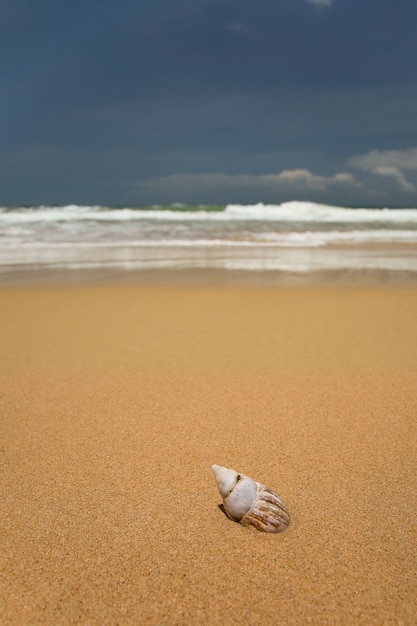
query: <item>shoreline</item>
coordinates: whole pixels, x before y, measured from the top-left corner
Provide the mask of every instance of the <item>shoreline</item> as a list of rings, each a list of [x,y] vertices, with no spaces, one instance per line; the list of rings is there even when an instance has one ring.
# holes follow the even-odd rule
[[[91,248],[87,243],[77,247],[53,245],[48,247],[24,247],[0,251],[0,285],[23,284],[32,282],[36,284],[84,282],[88,284],[111,282],[140,283],[157,282],[199,283],[256,284],[280,285],[285,284],[318,285],[323,283],[348,284],[362,283],[373,284],[417,283],[417,245],[411,243],[396,244],[338,245],[334,244],[322,247],[235,246],[230,247],[221,245],[209,246],[131,246],[127,241],[125,245],[105,245]]]
[[[113,267],[94,267],[72,268],[14,266],[4,271],[0,270],[0,289],[12,287],[69,286],[83,285],[87,286],[119,284],[124,285],[154,285],[205,286],[212,285],[245,287],[286,287],[353,286],[357,285],[370,286],[417,286],[417,271],[407,271],[378,269],[344,270],[335,269],[304,271],[254,270],[215,268],[177,268],[129,269]]]

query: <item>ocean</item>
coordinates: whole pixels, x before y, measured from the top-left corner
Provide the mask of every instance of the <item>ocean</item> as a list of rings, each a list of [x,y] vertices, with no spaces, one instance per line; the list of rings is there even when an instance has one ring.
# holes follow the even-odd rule
[[[12,272],[31,273],[44,270],[116,270],[123,272],[159,269],[211,269],[251,271],[271,271],[294,274],[304,274],[317,271],[360,272],[386,271],[392,273],[417,273],[417,208],[365,208],[341,207],[296,201],[273,205],[181,205],[135,207],[77,206],[0,207],[0,279]]]

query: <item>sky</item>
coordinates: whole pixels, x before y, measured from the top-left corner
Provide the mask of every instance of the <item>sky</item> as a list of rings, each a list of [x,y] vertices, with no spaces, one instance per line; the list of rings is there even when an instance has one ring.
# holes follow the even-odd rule
[[[276,203],[300,200],[352,206],[417,206],[417,0],[151,0],[36,0],[2,0],[0,7],[0,205],[97,204],[112,206],[175,203]]]

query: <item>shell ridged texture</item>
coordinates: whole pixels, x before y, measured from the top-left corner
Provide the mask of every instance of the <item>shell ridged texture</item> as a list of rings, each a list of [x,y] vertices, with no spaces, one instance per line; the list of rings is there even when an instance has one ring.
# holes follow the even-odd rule
[[[253,526],[259,530],[265,532],[275,533],[282,532],[290,525],[290,516],[282,500],[271,490],[263,485],[257,483],[258,487],[257,494],[257,498],[252,508],[243,516],[241,523],[245,526]]]

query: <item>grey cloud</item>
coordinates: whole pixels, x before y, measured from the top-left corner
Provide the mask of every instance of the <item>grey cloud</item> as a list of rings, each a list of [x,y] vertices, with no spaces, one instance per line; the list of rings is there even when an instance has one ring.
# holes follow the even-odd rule
[[[363,170],[380,176],[389,177],[396,181],[400,188],[411,193],[416,191],[415,185],[408,181],[402,170],[417,171],[417,148],[412,148],[407,150],[372,150],[363,155],[357,155],[348,160],[350,164]]]
[[[350,160],[350,164],[365,170],[372,171],[377,167],[396,167],[400,169],[417,170],[417,147],[404,150],[372,150],[363,155],[355,155]]]
[[[403,190],[411,192],[416,192],[416,187],[406,179],[404,175],[398,168],[394,167],[385,166],[381,166],[375,168],[372,172],[378,175],[392,177]]]

